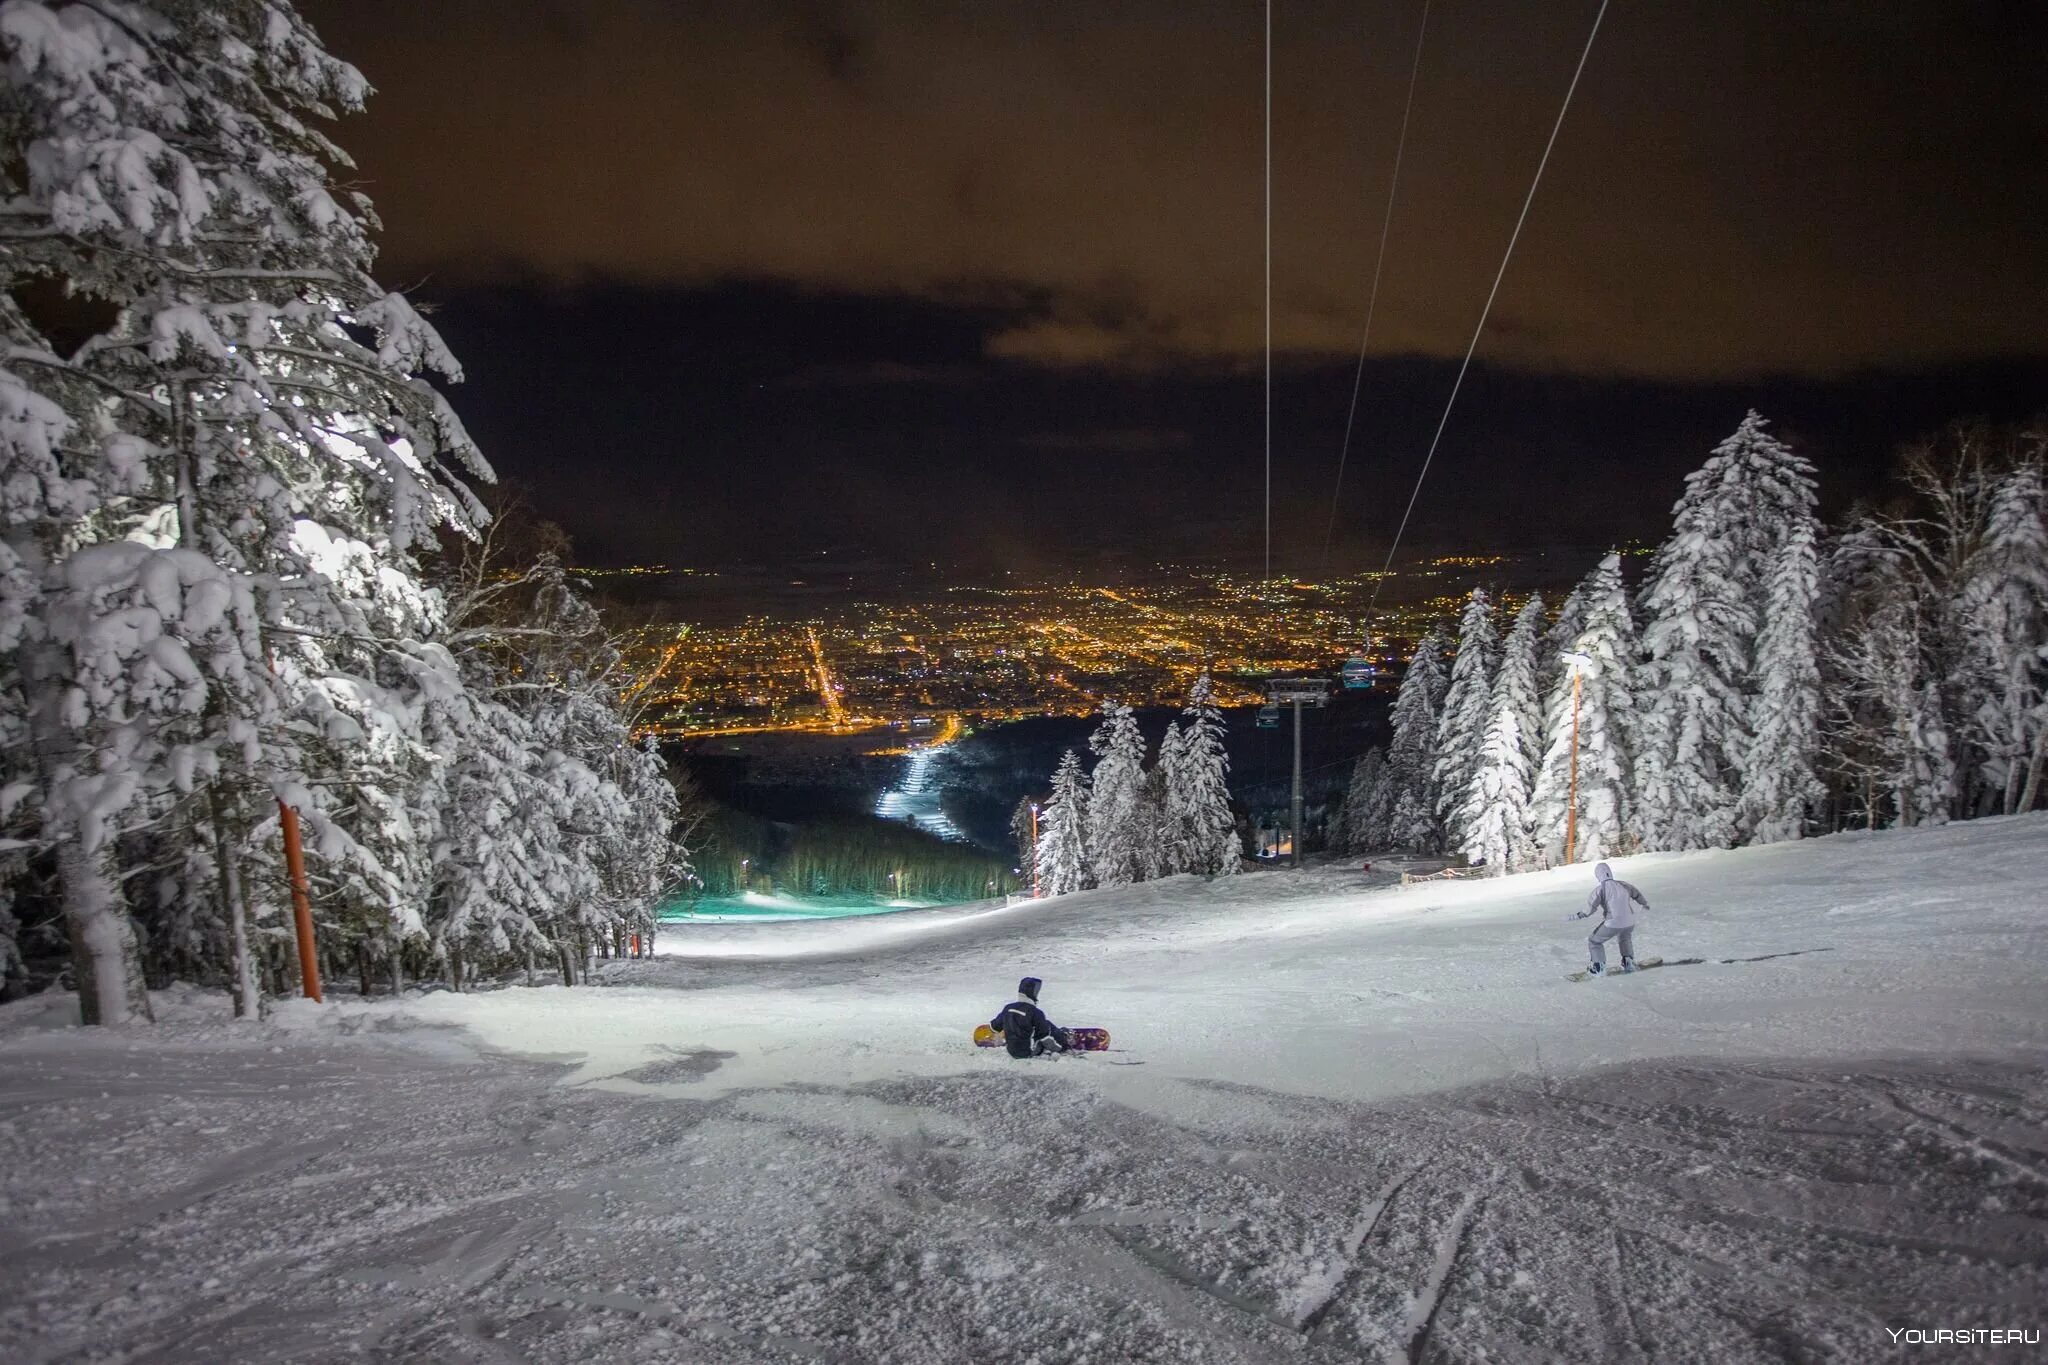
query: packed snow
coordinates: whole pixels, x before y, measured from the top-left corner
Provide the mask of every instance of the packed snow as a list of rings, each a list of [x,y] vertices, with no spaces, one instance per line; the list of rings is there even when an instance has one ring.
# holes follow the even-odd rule
[[[2048,1273],[2048,816],[1615,861],[1650,900],[1637,947],[1664,967],[1582,984],[1587,869],[1399,887],[1349,866],[1206,881],[1184,877],[1045,901],[806,923],[687,926],[663,934],[659,959],[612,964],[600,988],[545,987],[286,1006],[260,1027],[230,1023],[224,999],[185,990],[158,999],[158,1028],[78,1030],[71,998],[42,996],[0,1010],[0,1356],[10,1360],[1146,1361],[1910,1358],[1915,1329],[2040,1330]],[[1109,1027],[1110,1053],[1021,1062],[968,1041],[1029,971],[1056,1022]]]

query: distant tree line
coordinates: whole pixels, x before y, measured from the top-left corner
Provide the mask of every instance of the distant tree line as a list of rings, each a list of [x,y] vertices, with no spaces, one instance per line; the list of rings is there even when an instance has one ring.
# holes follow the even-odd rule
[[[1686,482],[1670,537],[1655,554],[1639,592],[1630,594],[1618,554],[1608,554],[1552,617],[1532,595],[1503,632],[1488,594],[1475,589],[1454,633],[1435,629],[1416,648],[1393,710],[1391,742],[1356,763],[1342,826],[1350,849],[1448,851],[1501,872],[1559,862],[1570,832],[1580,861],[1637,850],[1686,850],[1774,842],[1851,826],[1907,826],[2036,809],[2048,763],[2048,523],[2044,523],[2044,434],[1962,424],[1908,453],[1895,490],[1881,505],[1857,507],[1830,535],[1815,516],[1815,472],[1753,412]]]
[[[723,806],[713,808],[693,840],[691,890],[698,895],[729,896],[748,889],[773,890],[801,896],[861,896],[959,902],[1006,894],[1017,888],[1020,880],[1009,863],[972,844],[952,842],[896,821],[864,816],[837,816],[796,824],[769,821]]]

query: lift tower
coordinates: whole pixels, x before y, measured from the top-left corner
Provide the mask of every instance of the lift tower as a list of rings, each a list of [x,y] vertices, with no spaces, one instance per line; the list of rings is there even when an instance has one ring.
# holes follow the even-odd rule
[[[1323,707],[1327,703],[1330,687],[1329,680],[1319,677],[1272,678],[1266,683],[1269,705],[1293,707],[1293,757],[1291,799],[1291,854],[1293,867],[1301,867],[1303,795],[1302,786],[1302,711],[1304,707]]]

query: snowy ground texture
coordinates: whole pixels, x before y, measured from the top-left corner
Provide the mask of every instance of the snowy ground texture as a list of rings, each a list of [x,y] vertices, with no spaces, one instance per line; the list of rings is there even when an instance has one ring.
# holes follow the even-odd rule
[[[1585,872],[1391,890],[1346,870],[1165,883],[997,910],[908,912],[866,921],[680,928],[663,936],[666,959],[614,966],[611,986],[288,1007],[260,1028],[229,1024],[213,997],[164,997],[165,1027],[129,1033],[64,1028],[69,1002],[33,1000],[0,1010],[0,1358],[9,1361],[1390,1361],[2043,1359],[2043,1347],[1913,1347],[1887,1329],[2048,1328],[2048,816],[1717,854],[1648,857],[1617,864],[1652,900],[1639,950],[1702,962],[1578,985]],[[1025,970],[1044,976],[1054,1018],[1113,1029],[1116,1052],[1019,1063],[966,1042]]]

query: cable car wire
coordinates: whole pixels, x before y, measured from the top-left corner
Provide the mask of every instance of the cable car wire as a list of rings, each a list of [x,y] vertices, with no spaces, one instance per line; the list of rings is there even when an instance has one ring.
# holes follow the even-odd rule
[[[1339,514],[1342,486],[1362,388],[1362,380],[1369,344],[1409,128],[1427,25],[1432,0],[1424,0],[1411,66],[1411,70],[1388,190],[1359,353],[1344,431],[1321,558],[1323,572],[1327,573],[1335,523]]]
[[[1264,99],[1264,292],[1265,362],[1264,397],[1265,495],[1264,526],[1265,554],[1263,583],[1270,583],[1272,576],[1272,420],[1273,398],[1272,249],[1272,0],[1265,0]]]
[[[1599,7],[1506,248],[1484,306],[1400,522],[1366,611],[1370,616],[1416,504],[1509,263],[1601,25],[1610,0],[1602,0]]]

